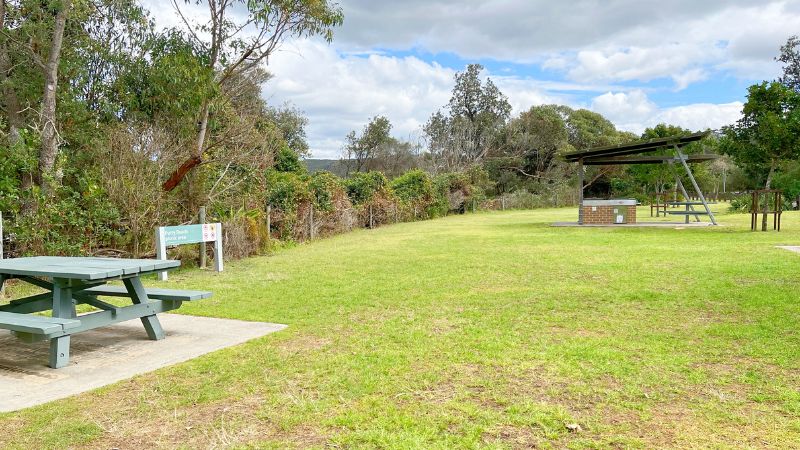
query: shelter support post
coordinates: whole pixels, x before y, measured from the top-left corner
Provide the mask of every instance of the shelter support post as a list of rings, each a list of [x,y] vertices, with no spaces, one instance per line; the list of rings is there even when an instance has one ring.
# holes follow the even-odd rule
[[[578,164],[578,190],[579,198],[578,196],[579,210],[578,223],[582,226],[584,222],[583,213],[584,187],[584,166],[583,159],[579,159]]]
[[[703,205],[710,220],[713,225],[717,225],[715,218],[704,196],[691,171],[689,166],[686,161],[686,157],[680,150],[677,146],[674,146],[676,156],[680,161],[684,168],[699,198]]]

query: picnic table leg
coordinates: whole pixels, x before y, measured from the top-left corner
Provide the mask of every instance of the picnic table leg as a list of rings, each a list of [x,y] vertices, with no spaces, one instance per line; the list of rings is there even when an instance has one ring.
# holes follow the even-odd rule
[[[124,279],[123,282],[134,304],[140,304],[147,303],[149,300],[140,279],[137,277],[134,278]],[[150,340],[160,340],[164,338],[165,334],[156,315],[154,313],[153,315],[142,317],[141,320],[144,326]]]
[[[77,316],[74,302],[71,293],[71,288],[70,288],[67,280],[54,279],[52,288],[53,298],[53,302],[52,317],[69,319],[74,318]]]
[[[50,345],[49,366],[54,369],[62,368],[68,365],[70,354],[70,335],[67,335],[56,338],[50,339]]]
[[[68,280],[53,279],[53,303],[52,316],[59,318],[76,318],[75,304],[74,305]],[[50,345],[49,366],[54,369],[65,367],[69,363],[70,351],[70,335],[50,339]]]

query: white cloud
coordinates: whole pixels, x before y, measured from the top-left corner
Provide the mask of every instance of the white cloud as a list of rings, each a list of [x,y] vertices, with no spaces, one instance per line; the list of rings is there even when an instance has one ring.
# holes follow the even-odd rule
[[[608,92],[593,99],[590,109],[602,114],[617,125],[620,130],[629,131],[640,134],[647,128],[662,123],[676,125],[693,130],[717,129],[734,122],[740,117],[743,103],[739,101],[721,104],[701,103],[665,108],[660,108],[648,98],[644,91],[633,91],[626,93],[622,92],[616,93]]]
[[[723,104],[717,104],[701,103],[675,107],[665,108],[645,122],[649,128],[659,123],[665,123],[677,125],[693,130],[718,129],[725,125],[731,124],[740,118],[743,105],[742,102],[737,101]]]
[[[384,115],[392,121],[394,136],[405,137],[417,131],[433,111],[445,105],[449,99],[454,72],[437,64],[429,64],[415,57],[393,57],[374,53],[364,56],[337,53],[332,47],[318,41],[302,40],[293,43],[270,59],[269,70],[276,76],[264,88],[265,97],[273,104],[289,101],[308,114],[310,121],[308,133],[314,157],[335,158],[340,155],[345,136],[351,130],[360,130],[373,115]]]
[[[672,75],[672,78],[675,83],[675,90],[678,91],[685,89],[691,84],[708,79],[709,75],[707,71],[699,68],[696,68],[685,71],[685,72]]]
[[[700,52],[695,48],[677,43],[664,46],[656,49],[636,47],[609,51],[590,50],[579,52],[576,57],[575,66],[568,71],[568,76],[573,79],[584,82],[590,82],[595,80],[612,81],[626,81],[630,80],[649,81],[653,79],[668,76],[691,65],[692,61],[700,57]]]
[[[616,93],[608,92],[593,99],[590,109],[603,115],[614,123],[621,129],[630,131],[641,132],[636,129],[639,125],[639,122],[644,118],[653,116],[657,112],[658,108],[654,103],[650,101],[646,94],[640,90],[635,90],[628,93],[620,92]]]

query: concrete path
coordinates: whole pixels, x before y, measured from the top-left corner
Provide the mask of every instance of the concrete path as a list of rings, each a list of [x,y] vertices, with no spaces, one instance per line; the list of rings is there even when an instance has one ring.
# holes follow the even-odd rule
[[[0,329],[0,412],[13,411],[70,396],[187,360],[284,329],[286,325],[170,314],[159,314],[159,318],[167,335],[166,339],[159,341],[149,341],[141,322],[137,320],[74,335],[71,348],[72,357],[69,366],[56,370],[47,367],[49,343],[24,344],[9,333]]]
[[[700,228],[714,225],[709,222],[690,222],[690,224],[674,222],[640,222],[629,224],[585,224],[581,225],[576,222],[555,222],[550,225],[554,227],[568,227],[599,228],[646,228],[650,227],[659,228]]]
[[[800,253],[800,246],[776,246],[776,248],[784,249],[790,251],[798,253]]]

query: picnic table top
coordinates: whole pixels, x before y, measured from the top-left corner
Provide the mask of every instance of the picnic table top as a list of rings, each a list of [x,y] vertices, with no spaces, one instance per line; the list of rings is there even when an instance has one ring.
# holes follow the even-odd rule
[[[84,280],[99,280],[128,275],[171,269],[179,266],[181,261],[173,260],[139,259],[106,258],[98,257],[70,257],[48,256],[35,256],[0,260],[0,274],[61,278]]]

